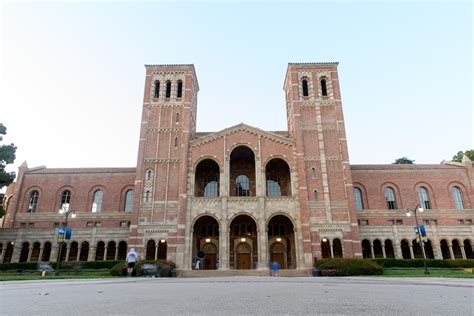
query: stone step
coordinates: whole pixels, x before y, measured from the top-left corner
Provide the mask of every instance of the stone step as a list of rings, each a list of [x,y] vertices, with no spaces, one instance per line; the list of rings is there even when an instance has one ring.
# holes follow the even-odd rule
[[[211,277],[219,277],[242,276],[270,276],[270,270],[177,270],[177,277],[188,278]],[[306,277],[311,276],[311,270],[306,269],[302,270],[290,269],[283,269],[278,272],[278,276],[283,277]]]

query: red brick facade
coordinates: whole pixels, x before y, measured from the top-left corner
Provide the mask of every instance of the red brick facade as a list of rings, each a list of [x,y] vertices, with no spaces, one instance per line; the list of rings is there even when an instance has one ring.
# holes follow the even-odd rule
[[[7,208],[0,233],[1,261],[56,260],[57,250],[55,228],[63,224],[64,216],[57,213],[66,198],[63,192],[70,191],[69,207],[77,216],[67,223],[73,230],[72,242],[63,256],[63,260],[96,260],[122,258],[127,247],[135,247],[144,258],[170,258],[182,269],[192,269],[197,257],[201,259],[204,269],[247,269],[268,268],[269,261],[277,261],[287,269],[308,269],[315,259],[333,256],[356,257],[420,257],[413,229],[415,219],[405,216],[406,210],[421,203],[428,209],[418,217],[425,225],[429,242],[429,257],[472,258],[473,226],[473,170],[471,161],[433,165],[350,165],[336,63],[310,63],[306,64],[289,64],[284,84],[287,111],[288,131],[271,132],[241,124],[213,133],[196,133],[197,94],[199,87],[193,65],[147,65],[137,168],[65,169],[29,168],[24,163],[20,168],[16,182],[9,187],[4,198]],[[393,189],[393,204],[387,202],[386,187]]]

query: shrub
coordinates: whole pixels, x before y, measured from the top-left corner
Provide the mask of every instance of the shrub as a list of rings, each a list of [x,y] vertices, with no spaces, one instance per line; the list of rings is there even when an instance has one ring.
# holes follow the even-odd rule
[[[124,263],[124,260],[106,260],[104,261],[93,261],[83,262],[83,269],[110,269],[116,265],[118,263]]]
[[[383,268],[379,265],[369,260],[357,259],[334,258],[332,259],[324,259],[315,263],[315,267],[321,269],[323,276],[340,276],[363,275],[378,275],[383,274]]]
[[[113,276],[126,276],[127,274],[127,266],[125,262],[121,262],[116,264],[110,269],[110,274]]]
[[[378,264],[386,268],[399,267],[406,268],[404,267],[420,268],[424,267],[423,260],[421,259],[367,259]],[[426,263],[428,267],[445,268],[474,268],[474,259],[454,260],[432,259],[427,259]]]
[[[136,267],[136,271],[137,275],[141,276],[143,275],[142,268],[143,264],[156,264],[158,267],[158,272],[161,277],[169,277],[172,269],[176,268],[176,264],[174,262],[167,260],[143,260],[138,263]]]
[[[2,267],[0,268],[2,271],[13,270],[36,270],[37,268],[37,262],[23,262],[19,263],[5,263],[0,265]]]

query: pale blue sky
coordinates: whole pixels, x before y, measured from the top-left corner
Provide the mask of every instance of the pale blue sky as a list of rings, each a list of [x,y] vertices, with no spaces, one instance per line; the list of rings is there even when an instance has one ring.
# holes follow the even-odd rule
[[[14,142],[18,148],[14,170],[26,159],[30,166],[46,165],[50,167],[124,167],[136,165],[140,114],[142,106],[145,64],[191,63],[195,65],[201,90],[198,97],[198,131],[217,131],[242,122],[267,130],[286,130],[285,102],[282,87],[288,62],[339,61],[339,73],[351,163],[391,163],[398,157],[407,156],[419,163],[436,163],[450,158],[459,150],[473,148],[472,67],[472,4],[468,2],[351,2],[341,1],[333,3],[302,1],[293,3],[260,1],[225,4],[213,2],[75,3],[3,3],[2,10],[0,120],[9,128],[5,142]]]

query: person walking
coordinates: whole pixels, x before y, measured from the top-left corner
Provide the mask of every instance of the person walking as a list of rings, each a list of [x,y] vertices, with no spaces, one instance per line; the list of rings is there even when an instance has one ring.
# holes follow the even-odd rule
[[[127,255],[126,259],[127,263],[127,276],[132,276],[132,274],[138,260],[138,255],[135,250],[135,248],[131,248]]]

